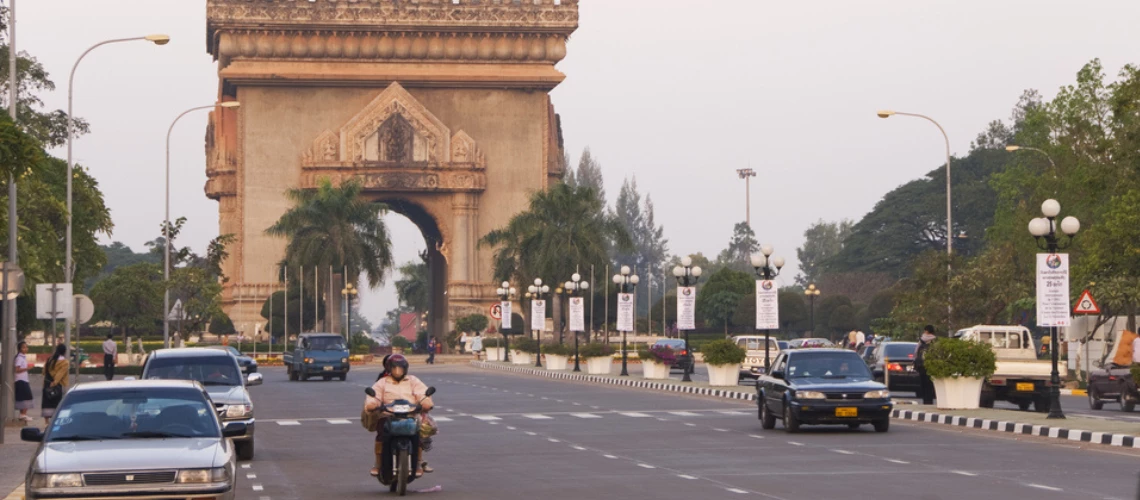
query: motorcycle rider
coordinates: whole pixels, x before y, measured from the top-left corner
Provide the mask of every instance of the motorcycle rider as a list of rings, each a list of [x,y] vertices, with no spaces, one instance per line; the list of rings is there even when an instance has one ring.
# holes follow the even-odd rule
[[[379,410],[381,406],[391,404],[398,400],[404,400],[414,403],[419,403],[422,409],[421,414],[425,414],[433,408],[433,403],[430,397],[426,397],[427,386],[416,377],[409,374],[409,363],[403,355],[395,354],[386,359],[386,374],[372,386],[377,397],[366,396],[365,403],[365,409],[369,411]],[[376,458],[376,466],[369,472],[373,476],[379,475],[381,466],[384,437],[383,425],[379,425],[374,447]],[[413,461],[415,468],[415,477],[421,477],[423,473],[432,471],[422,459],[422,448],[417,445],[417,455]],[[381,413],[381,417],[387,417],[386,413]]]

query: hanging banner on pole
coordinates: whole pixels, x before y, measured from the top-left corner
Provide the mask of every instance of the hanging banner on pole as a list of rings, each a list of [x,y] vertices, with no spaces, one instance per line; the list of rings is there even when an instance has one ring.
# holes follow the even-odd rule
[[[677,297],[677,326],[678,330],[695,330],[695,315],[696,287],[679,287]]]
[[[625,293],[618,293],[618,308],[617,327],[618,331],[627,332],[632,332],[634,329],[634,307],[633,294]]]
[[[511,309],[511,301],[502,301],[500,304],[501,328],[505,330],[512,328],[511,323],[511,317],[512,313]]]
[[[1065,327],[1070,326],[1071,319],[1070,312],[1069,286],[1069,265],[1068,254],[1037,254],[1037,324],[1041,327]]]
[[[779,329],[778,304],[778,288],[773,280],[756,280],[756,329],[761,330],[766,330]]]
[[[581,297],[571,297],[569,300],[569,327],[571,332],[581,332],[585,331],[585,308],[584,299]]]
[[[532,300],[532,311],[531,313],[532,329],[540,332],[545,330],[546,302],[545,300]]]

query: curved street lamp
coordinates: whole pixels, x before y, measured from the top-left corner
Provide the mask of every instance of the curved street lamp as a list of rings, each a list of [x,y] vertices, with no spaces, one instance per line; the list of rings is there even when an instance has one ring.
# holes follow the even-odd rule
[[[627,293],[628,286],[633,286],[635,290],[640,279],[638,275],[632,273],[629,266],[621,266],[620,273],[613,276],[613,282],[618,285],[621,293]],[[622,330],[622,367],[621,376],[629,376],[627,366],[627,360],[628,356],[627,349],[627,332]],[[634,321],[636,321],[636,311],[635,316]]]
[[[350,281],[341,292],[345,300],[345,316],[346,324],[345,328],[346,338],[346,344],[351,346],[351,305],[352,301],[358,294],[358,290]]]
[[[582,280],[580,273],[574,273],[569,281],[564,284],[564,288],[571,297],[578,297],[580,293],[589,289],[589,283]],[[579,353],[579,336],[580,332],[573,331],[575,347],[574,364],[573,372],[580,372]],[[569,307],[567,307],[569,317]]]
[[[535,278],[534,285],[528,286],[528,296],[532,301],[532,307],[535,300],[542,300],[546,295],[550,293],[550,286],[544,285],[541,278]],[[541,339],[542,329],[535,330],[536,346],[536,356],[535,367],[541,368]],[[542,318],[544,324],[545,318]]]
[[[503,281],[500,286],[496,291],[502,302],[506,302],[517,295],[517,290],[513,287],[511,287],[509,281]],[[509,334],[503,331],[504,345],[504,352],[503,361],[509,361]],[[510,313],[504,309],[501,314],[506,315]]]
[[[1042,205],[1041,211],[1044,217],[1031,220],[1028,225],[1029,232],[1035,239],[1038,247],[1054,255],[1060,250],[1070,247],[1073,239],[1080,229],[1080,222],[1076,217],[1070,216],[1064,218],[1060,224],[1060,229],[1068,239],[1063,244],[1056,231],[1057,227],[1056,220],[1060,213],[1061,209],[1060,203],[1053,199],[1048,199]],[[1060,381],[1058,363],[1058,354],[1059,346],[1058,331],[1057,327],[1051,327],[1050,349],[1051,353],[1050,404],[1047,419],[1065,419],[1060,403]]]
[[[703,270],[698,266],[692,266],[692,260],[690,256],[686,256],[681,259],[681,265],[673,267],[673,274],[677,282],[679,287],[686,287],[695,286],[701,277]],[[689,365],[683,368],[683,382],[692,382],[690,375],[695,370],[695,356],[692,355],[689,343],[689,329],[684,329],[685,355],[689,356]],[[680,315],[679,309],[676,314]],[[678,325],[680,321],[678,316]]]
[[[812,282],[804,292],[804,294],[809,298],[810,304],[810,327],[813,336],[815,334],[814,327],[814,302],[817,296],[821,295],[821,291]]]
[[[779,256],[772,257],[774,250],[772,246],[766,244],[761,247],[761,253],[751,256],[751,263],[755,270],[757,277],[768,282],[778,276],[785,263],[784,258]],[[766,375],[769,371],[770,365],[770,351],[769,345],[770,339],[770,330],[765,328],[765,356],[764,363]]]

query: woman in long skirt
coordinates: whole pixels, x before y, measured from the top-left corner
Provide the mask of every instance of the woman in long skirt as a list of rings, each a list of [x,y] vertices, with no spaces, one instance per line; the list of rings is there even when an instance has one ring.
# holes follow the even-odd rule
[[[31,421],[31,417],[28,416],[28,411],[34,407],[33,394],[29,381],[28,373],[29,367],[26,356],[28,349],[26,342],[21,341],[18,345],[18,353],[15,358],[14,366],[15,370],[15,407],[20,413],[19,418],[26,423]]]
[[[67,349],[64,344],[60,344],[56,348],[51,357],[44,366],[45,381],[44,379],[42,414],[46,424],[49,424],[61,399],[69,384],[69,362],[67,358]],[[59,393],[53,394],[52,387],[60,387]]]

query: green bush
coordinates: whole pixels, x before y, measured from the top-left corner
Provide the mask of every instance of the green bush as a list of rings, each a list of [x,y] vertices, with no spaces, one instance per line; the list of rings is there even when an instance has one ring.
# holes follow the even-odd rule
[[[396,335],[391,338],[391,343],[392,347],[398,348],[402,348],[406,349],[411,347],[412,343],[408,339],[400,335]]]
[[[704,344],[702,350],[704,357],[704,362],[709,365],[737,365],[743,362],[746,356],[746,351],[731,341],[727,340],[718,340]]]
[[[522,352],[532,354],[538,352],[539,344],[533,338],[525,337],[512,342],[511,346],[512,350],[516,350]]]
[[[1133,379],[1134,383],[1140,386],[1140,365],[1133,364],[1130,369],[1131,375]]]
[[[498,348],[504,346],[503,340],[499,338],[485,338],[483,342],[484,349],[491,348]]]
[[[953,338],[941,338],[934,341],[932,345],[924,351],[924,364],[928,375],[932,378],[947,378],[970,377],[986,378],[994,374],[996,370],[996,356],[990,344]]]
[[[580,346],[579,350],[580,356],[587,358],[612,356],[614,352],[614,348],[608,344],[602,343],[589,343]]]
[[[554,344],[547,344],[543,345],[542,352],[545,354],[549,355],[572,356],[574,352],[573,347],[569,345],[553,343]]]

